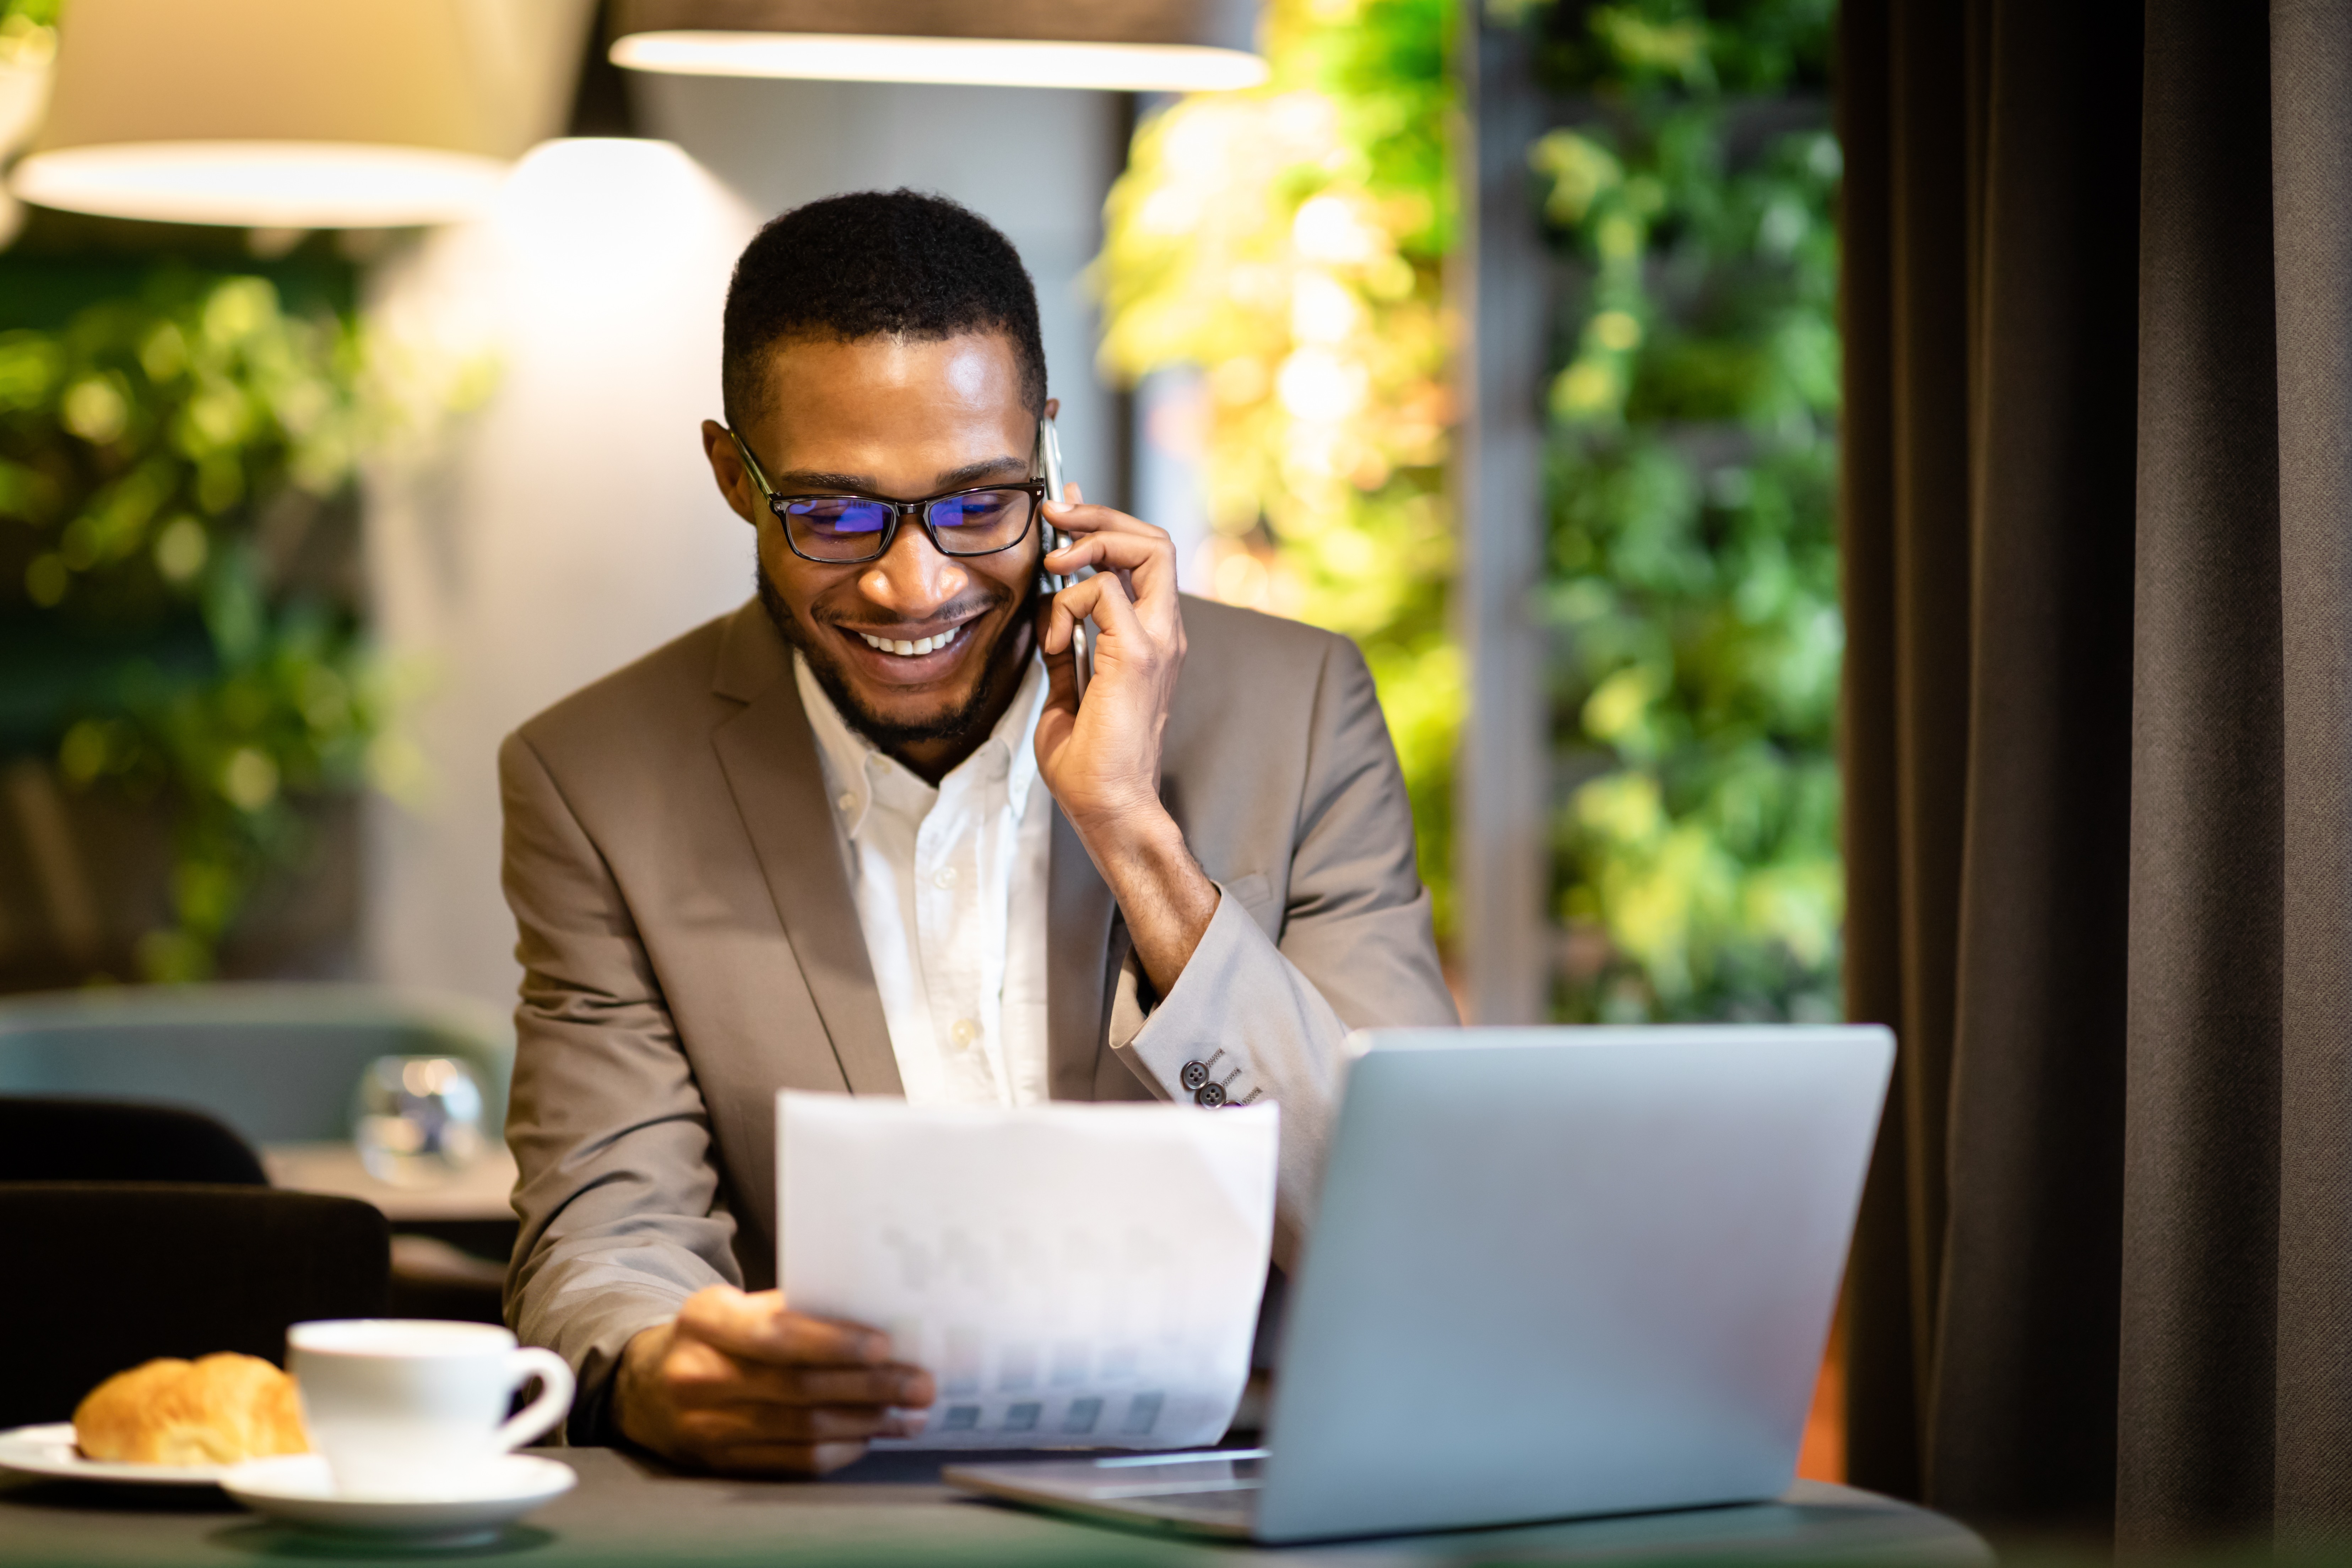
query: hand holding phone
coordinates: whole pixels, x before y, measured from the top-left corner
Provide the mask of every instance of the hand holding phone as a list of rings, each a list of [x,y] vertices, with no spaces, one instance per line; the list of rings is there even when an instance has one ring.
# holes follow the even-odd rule
[[[1173,984],[1218,905],[1218,895],[1184,843],[1183,835],[1160,796],[1162,748],[1186,650],[1175,545],[1166,531],[1114,508],[1073,499],[1058,501],[1045,521],[1048,546],[1059,546],[1067,574],[1048,574],[1042,586],[1056,595],[1040,623],[1040,637],[1065,642],[1073,654],[1074,679],[1065,683],[1058,664],[1037,722],[1034,747],[1041,780],[1118,900],[1148,973],[1162,989]],[[1064,493],[1057,446],[1045,424],[1039,431],[1036,473]]]

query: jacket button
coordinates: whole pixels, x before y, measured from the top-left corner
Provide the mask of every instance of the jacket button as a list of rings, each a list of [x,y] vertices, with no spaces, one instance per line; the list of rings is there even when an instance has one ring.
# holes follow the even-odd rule
[[[1206,1108],[1216,1108],[1225,1103],[1227,1096],[1223,1085],[1213,1083],[1203,1083],[1195,1092],[1194,1098],[1197,1104]]]
[[[1180,1078],[1182,1087],[1188,1090],[1199,1090],[1209,1079],[1209,1068],[1204,1063],[1196,1060],[1186,1063],[1181,1071]]]

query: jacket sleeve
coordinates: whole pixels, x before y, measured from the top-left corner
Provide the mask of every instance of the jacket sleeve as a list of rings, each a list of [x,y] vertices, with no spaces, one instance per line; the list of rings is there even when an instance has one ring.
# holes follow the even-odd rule
[[[1108,1043],[1151,1091],[1162,1098],[1213,1103],[1276,1102],[1283,1113],[1274,1260],[1289,1268],[1312,1217],[1338,1100],[1344,1037],[1358,1026],[1456,1025],[1459,1015],[1443,979],[1431,923],[1431,900],[1418,875],[1410,803],[1368,668],[1353,644],[1335,637],[1326,657],[1314,701],[1307,771],[1283,907],[1267,914],[1279,934],[1271,936],[1234,889],[1224,886],[1208,929],[1173,987],[1155,1003],[1132,953],[1120,973],[1111,1015]]]
[[[504,820],[503,885],[519,929],[517,956],[524,970],[517,1015],[518,1046],[506,1133],[520,1171],[513,1203],[521,1225],[506,1286],[505,1317],[524,1342],[551,1347],[572,1366],[580,1387],[567,1431],[575,1443],[608,1442],[612,1375],[631,1336],[672,1316],[688,1294],[712,1283],[742,1283],[731,1247],[735,1224],[720,1203],[708,1111],[618,884],[539,752],[522,733],[509,736],[499,752]]]

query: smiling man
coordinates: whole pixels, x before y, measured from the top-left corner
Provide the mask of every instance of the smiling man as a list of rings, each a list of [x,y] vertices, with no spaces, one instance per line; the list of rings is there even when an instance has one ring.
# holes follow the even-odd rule
[[[1349,1027],[1454,1021],[1438,968],[1402,784],[1363,659],[1344,638],[1180,595],[1167,534],[1077,494],[1048,498],[1035,461],[1049,402],[1033,286],[1008,242],[954,203],[902,191],[819,201],[771,222],[740,258],[725,309],[722,423],[700,430],[714,480],[757,535],[755,598],[529,721],[501,749],[506,883],[524,971],[509,1135],[521,1171],[507,1313],[525,1341],[555,1347],[578,1372],[575,1440],[626,1438],[682,1464],[745,1474],[830,1469],[932,1399],[933,1383],[872,1330],[795,1314],[774,1289],[774,1093],[784,1087],[980,1105],[1159,1097],[1204,1108],[1273,1100],[1284,1110],[1275,1256],[1286,1265],[1310,1219]],[[1072,631],[1095,626],[1091,681],[1079,700]],[[1096,574],[1048,595],[1039,574]],[[1048,554],[1046,522],[1072,540]]]

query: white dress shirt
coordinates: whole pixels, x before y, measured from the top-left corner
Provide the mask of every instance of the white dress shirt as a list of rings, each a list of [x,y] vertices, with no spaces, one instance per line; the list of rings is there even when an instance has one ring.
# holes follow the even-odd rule
[[[853,895],[906,1098],[916,1104],[1021,1105],[1048,1100],[1046,947],[1051,796],[1038,778],[1033,742],[1046,688],[1044,665],[1033,658],[1012,703],[984,742],[934,787],[871,743],[843,719],[801,655],[794,653],[795,679],[817,743]]]

